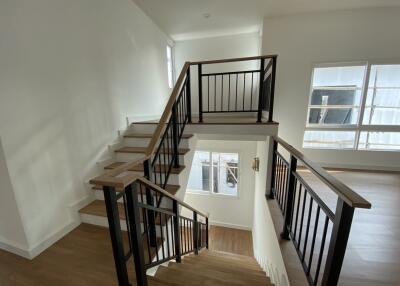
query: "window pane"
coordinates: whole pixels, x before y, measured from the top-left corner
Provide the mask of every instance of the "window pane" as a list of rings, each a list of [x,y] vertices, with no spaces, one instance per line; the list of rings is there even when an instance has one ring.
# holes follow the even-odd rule
[[[194,155],[193,161],[188,183],[188,187],[191,191],[204,192],[204,191],[209,192],[210,190],[210,152],[196,151]]]
[[[168,81],[169,87],[172,88],[173,86],[173,63],[172,52],[172,48],[169,46],[167,46],[167,63]]]
[[[238,177],[238,164],[239,158],[238,154],[232,153],[212,153],[213,169],[213,192],[215,193],[229,195],[237,195]]]
[[[355,144],[355,137],[356,133],[352,131],[313,131],[307,130],[304,135],[303,146],[305,148],[313,148],[348,149],[353,149]]]
[[[361,132],[360,136],[359,145],[358,149],[363,150],[400,150],[400,132]]]
[[[370,75],[367,95],[365,112],[363,122],[363,124],[382,125],[400,125],[400,65],[372,65]]]
[[[346,66],[342,67],[331,67],[315,68],[313,74],[313,83],[309,108],[309,113],[308,124],[338,124],[342,125],[347,124],[356,124],[358,120],[361,97],[361,92],[364,78],[365,66]]]

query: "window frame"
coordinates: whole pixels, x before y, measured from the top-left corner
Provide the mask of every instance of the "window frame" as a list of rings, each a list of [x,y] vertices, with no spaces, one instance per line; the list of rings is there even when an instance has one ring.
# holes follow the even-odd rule
[[[360,136],[362,132],[400,132],[400,125],[368,124],[364,124],[365,109],[367,98],[371,71],[371,67],[377,65],[400,65],[400,60],[372,60],[368,61],[343,62],[327,63],[320,63],[314,64],[312,68],[309,92],[309,98],[307,108],[307,113],[306,124],[304,134],[307,131],[351,131],[355,132],[355,140],[353,148],[323,147],[304,147],[304,135],[303,136],[303,148],[314,150],[324,149],[333,150],[349,150],[371,152],[399,152],[399,150],[391,149],[359,149]],[[314,73],[316,68],[335,67],[345,67],[347,66],[365,66],[365,71],[363,81],[362,81],[360,105],[356,124],[317,124],[309,123],[309,117],[312,95],[314,87]]]
[[[166,47],[166,54],[167,72],[167,78],[168,86],[171,90],[175,85],[175,74],[174,55],[174,49],[173,45],[169,44],[167,44]],[[171,59],[170,61],[168,55],[169,53],[169,49],[171,52]],[[171,65],[171,75],[169,73],[169,65]],[[169,77],[171,76],[171,78]]]
[[[208,191],[202,190],[198,190],[190,189],[188,185],[187,189],[187,193],[196,195],[205,196],[219,197],[223,198],[240,199],[241,179],[241,152],[237,150],[227,150],[211,149],[213,150],[207,149],[197,149],[199,150],[195,150],[195,152],[199,151],[200,152],[208,152],[210,156],[209,176],[210,180],[210,190]],[[213,153],[228,154],[237,154],[238,156],[238,174],[237,179],[238,181],[237,186],[237,190],[236,195],[225,194],[221,193],[214,193],[213,190],[213,180],[212,155]],[[190,173],[189,176],[190,178]]]

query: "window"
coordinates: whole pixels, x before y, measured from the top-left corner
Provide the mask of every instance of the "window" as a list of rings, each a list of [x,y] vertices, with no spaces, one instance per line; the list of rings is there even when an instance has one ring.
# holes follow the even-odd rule
[[[238,195],[238,179],[239,169],[238,171],[239,155],[236,153],[224,153],[205,151],[196,151],[194,157],[188,183],[188,188],[191,192],[207,194],[218,194],[236,196]]]
[[[400,65],[392,64],[374,64],[365,63],[361,64],[330,65],[314,67],[311,88],[306,127],[303,142],[303,148],[353,149],[364,150],[400,150]]]
[[[173,88],[174,84],[174,79],[173,66],[173,62],[172,47],[168,45],[167,48],[167,64],[168,82],[169,88]]]

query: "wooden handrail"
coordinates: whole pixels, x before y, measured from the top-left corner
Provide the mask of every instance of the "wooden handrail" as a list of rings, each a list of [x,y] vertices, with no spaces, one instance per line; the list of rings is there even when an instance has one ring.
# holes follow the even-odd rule
[[[149,157],[153,155],[156,150],[157,144],[168,121],[171,116],[173,106],[176,100],[180,93],[181,89],[183,83],[187,72],[190,67],[190,63],[186,62],[184,65],[176,83],[167,104],[161,117],[154,133],[147,148],[145,155]]]
[[[282,139],[274,135],[273,139],[277,142],[292,155],[300,161],[315,175],[329,187],[342,199],[350,206],[354,208],[361,208],[370,209],[372,204],[355,192],[350,188],[339,180],[330,174],[320,166],[312,161],[299,151],[291,145]]]
[[[208,64],[227,63],[232,62],[246,61],[264,59],[273,58],[277,58],[277,55],[264,55],[260,56],[249,57],[233,58],[216,60],[200,61],[194,62],[190,62],[190,65],[207,64]]]
[[[141,182],[144,186],[145,185],[151,189],[152,189],[160,193],[169,198],[178,202],[179,204],[188,209],[195,212],[200,215],[206,218],[210,216],[208,214],[204,214],[189,205],[175,196],[162,189],[162,188],[143,177],[138,177],[136,180]]]

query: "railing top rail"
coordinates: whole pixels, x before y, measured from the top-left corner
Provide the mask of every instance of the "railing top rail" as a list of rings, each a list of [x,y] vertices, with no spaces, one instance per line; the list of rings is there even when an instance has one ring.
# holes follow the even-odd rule
[[[278,137],[274,135],[273,139],[288,151],[288,152],[299,160],[315,175],[336,193],[345,202],[352,207],[357,208],[364,208],[368,209],[371,208],[371,203],[355,192],[350,188],[339,180],[330,174],[319,165],[312,161],[299,151],[285,141]]]
[[[165,108],[161,117],[154,133],[147,148],[145,155],[148,156],[152,156],[156,149],[158,141],[159,141],[166,124],[168,121],[172,113],[172,109],[174,104],[180,93],[182,85],[184,82],[186,74],[190,66],[190,62],[186,62],[183,67],[181,72],[177,80],[170,97]]]
[[[156,191],[173,200],[178,202],[178,204],[190,210],[195,212],[199,215],[204,216],[202,217],[206,218],[209,216],[207,214],[203,214],[203,213],[197,210],[186,203],[175,196],[162,189],[162,188],[143,177],[139,177],[138,176],[137,181],[140,181],[141,183],[155,191]]]
[[[198,61],[194,62],[190,62],[190,65],[206,64],[210,64],[227,63],[232,62],[247,61],[272,58],[277,58],[277,55],[263,55],[261,56],[247,57],[237,58],[233,58],[216,60]]]

